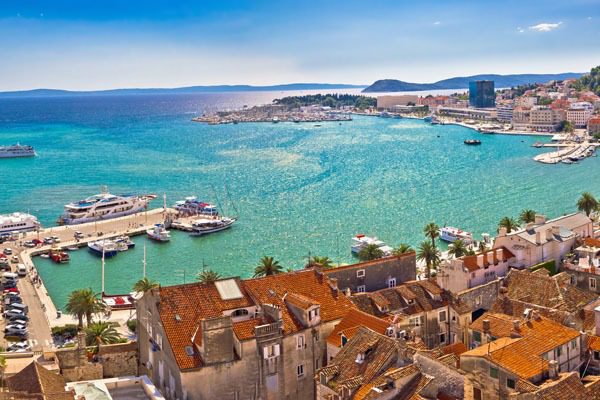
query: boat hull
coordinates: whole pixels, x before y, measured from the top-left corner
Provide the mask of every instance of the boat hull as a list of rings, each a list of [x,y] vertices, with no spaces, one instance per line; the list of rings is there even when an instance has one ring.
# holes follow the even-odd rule
[[[88,246],[89,251],[96,255],[102,257],[103,253],[105,258],[110,258],[116,256],[118,252],[117,250],[110,250],[106,251],[105,249],[104,253],[102,250]]]
[[[61,217],[57,222],[62,225],[74,225],[98,221],[104,221],[124,216],[126,216],[141,212],[146,209],[143,207],[138,207],[130,210],[113,213],[106,216],[98,217],[87,217],[83,218],[71,219]]]
[[[190,234],[192,236],[201,236],[205,235],[222,231],[230,228],[233,224],[234,223],[232,223],[225,226],[216,228],[213,228],[205,230],[196,230],[198,229],[193,230]]]

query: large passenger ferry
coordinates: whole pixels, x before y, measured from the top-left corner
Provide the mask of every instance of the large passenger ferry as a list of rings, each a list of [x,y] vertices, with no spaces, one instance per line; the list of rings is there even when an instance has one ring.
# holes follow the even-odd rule
[[[58,223],[67,225],[84,223],[99,220],[105,220],[133,214],[147,209],[148,203],[152,200],[156,198],[156,195],[114,195],[109,193],[104,186],[102,193],[92,196],[80,201],[68,204],[64,206],[64,214],[58,219]]]
[[[25,213],[15,212],[15,213],[3,215],[0,215],[0,234],[3,234],[15,232],[31,231],[36,229],[40,227],[40,224],[35,216]]]
[[[31,157],[36,155],[34,148],[32,146],[16,144],[17,145],[4,146],[0,146],[0,158],[6,158],[27,157]]]

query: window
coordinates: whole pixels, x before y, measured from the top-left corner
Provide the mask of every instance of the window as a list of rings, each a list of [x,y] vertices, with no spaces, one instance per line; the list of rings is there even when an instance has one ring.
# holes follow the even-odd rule
[[[473,331],[473,341],[480,343],[481,343],[482,339],[481,332],[477,331]]]
[[[361,270],[357,270],[356,275],[359,278],[365,277],[365,270],[363,269],[359,269]]]
[[[594,360],[600,360],[600,351],[595,351],[594,350],[593,355]]]
[[[558,346],[560,347],[557,347],[555,351],[556,351],[556,356],[557,360],[561,355],[562,353],[562,346]]]
[[[572,285],[576,285],[577,281],[577,279],[575,275],[571,275],[570,278],[570,282]]]
[[[590,289],[596,289],[596,279],[594,278],[589,278],[589,285]]]
[[[489,373],[490,377],[497,379],[498,379],[498,368],[490,366],[490,370]]]
[[[482,394],[481,389],[473,387],[473,399],[476,400],[482,400]]]
[[[303,378],[304,376],[304,366],[305,365],[301,364],[297,366],[297,375],[298,379]]]
[[[440,335],[439,333],[439,340],[440,344],[445,344],[446,340],[445,337],[445,333],[441,333]]]
[[[300,334],[296,336],[297,345],[297,349],[301,349],[305,348],[305,338],[303,334]]]
[[[249,314],[248,310],[244,309],[237,309],[230,315],[233,317],[247,316]]]
[[[359,293],[363,293],[367,290],[366,289],[365,285],[361,285],[357,286],[357,292]]]
[[[346,336],[342,334],[341,337],[341,342],[342,348],[348,341],[348,340]]]
[[[389,278],[388,281],[388,288],[391,288],[396,286],[396,278]]]
[[[446,312],[447,311],[443,310],[439,312],[438,317],[438,321],[441,322],[446,322]]]
[[[507,377],[506,385],[508,388],[515,389],[516,387],[516,381],[514,379],[508,378]]]
[[[320,376],[320,384],[323,385],[327,385],[327,379],[325,374],[321,373]]]
[[[482,297],[481,295],[476,297],[475,302],[476,306],[480,306],[482,302]]]
[[[577,340],[575,339],[571,341],[571,349],[576,349],[577,347]]]
[[[414,327],[416,327],[420,326],[420,318],[418,317],[412,317],[414,318],[410,318],[410,325]]]

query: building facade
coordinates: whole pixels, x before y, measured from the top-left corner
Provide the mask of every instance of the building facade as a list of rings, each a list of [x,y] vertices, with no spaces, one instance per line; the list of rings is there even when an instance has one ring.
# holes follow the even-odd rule
[[[494,81],[487,81],[483,80],[481,81],[477,81],[469,82],[469,103],[471,107],[480,108],[491,108],[495,106],[495,96]]]

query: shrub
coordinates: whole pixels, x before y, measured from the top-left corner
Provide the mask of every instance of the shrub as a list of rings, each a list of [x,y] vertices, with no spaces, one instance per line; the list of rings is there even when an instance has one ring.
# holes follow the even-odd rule
[[[530,271],[535,271],[541,268],[543,268],[549,271],[550,275],[551,276],[556,274],[557,273],[555,260],[550,260],[530,267]]]
[[[73,324],[69,324],[62,326],[52,327],[51,331],[52,335],[68,336],[73,337],[77,335],[78,330],[77,325]]]
[[[135,319],[131,319],[127,321],[127,326],[131,332],[135,333],[136,331],[137,324],[137,320]]]

